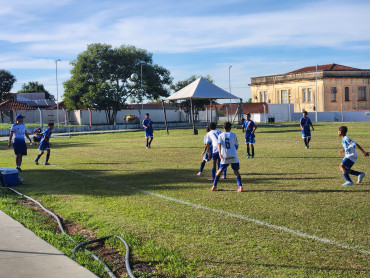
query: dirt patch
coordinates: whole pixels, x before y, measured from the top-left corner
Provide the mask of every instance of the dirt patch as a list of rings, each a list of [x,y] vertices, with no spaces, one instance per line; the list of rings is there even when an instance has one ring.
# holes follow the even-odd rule
[[[103,243],[105,242],[98,242],[87,246],[85,248],[93,252],[108,265],[113,272],[117,277],[126,276],[128,275],[125,263],[125,255],[121,255],[118,250],[110,248]],[[83,236],[87,241],[92,240],[97,238],[95,232],[82,227],[77,223],[67,220],[65,220],[58,216],[61,222],[66,233],[70,235],[78,234]],[[59,226],[55,218],[45,211],[39,206],[35,203],[30,200],[24,198],[19,200],[20,203],[33,209],[38,213],[48,218],[50,221],[46,224],[56,227],[59,231]],[[139,262],[134,263],[130,263],[131,271],[136,271],[144,273],[153,273],[157,271],[156,267],[149,264],[145,262]],[[161,278],[166,276],[155,276]]]

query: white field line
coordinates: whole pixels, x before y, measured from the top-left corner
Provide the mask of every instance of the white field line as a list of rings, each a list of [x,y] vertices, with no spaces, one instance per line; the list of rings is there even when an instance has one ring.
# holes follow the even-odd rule
[[[86,174],[82,173],[78,171],[66,169],[56,165],[50,165],[53,167],[79,175],[85,177],[97,180],[98,181],[114,185],[123,185],[127,188],[164,199],[170,201],[190,206],[196,208],[214,212],[250,222],[259,225],[286,232],[291,234],[323,243],[332,245],[346,249],[353,250],[366,255],[370,255],[370,251],[361,248],[355,247],[348,245],[332,240],[311,235],[285,227],[272,224],[262,221],[241,215],[236,214],[221,210],[215,209],[200,205],[178,199],[159,194],[153,192],[130,186],[115,182],[110,181],[93,176]]]
[[[352,246],[345,244],[332,240],[311,235],[282,226],[275,225],[270,223],[241,215],[236,214],[221,210],[215,209],[200,205],[174,198],[148,191],[138,188],[107,180],[79,172],[80,171],[71,170],[55,165],[51,164],[50,166],[55,168],[73,173],[77,175],[89,178],[102,182],[114,185],[122,185],[129,189],[135,190],[140,192],[161,198],[170,201],[190,206],[196,208],[214,212],[250,222],[259,225],[271,228],[277,230],[286,232],[300,237],[305,238],[346,249],[353,250],[366,255],[370,255],[370,251],[357,247]]]

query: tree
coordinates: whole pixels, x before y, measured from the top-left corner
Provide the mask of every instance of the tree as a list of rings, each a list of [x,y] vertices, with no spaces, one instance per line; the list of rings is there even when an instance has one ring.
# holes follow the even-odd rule
[[[115,48],[107,44],[92,44],[87,46],[87,50],[79,54],[76,61],[72,61],[71,79],[64,83],[65,92],[64,97],[66,107],[70,110],[84,108],[92,108],[105,111],[107,119],[107,123],[113,124],[118,110],[122,109],[126,103],[129,98],[134,102],[142,102],[144,98],[154,100],[160,97],[167,97],[169,94],[168,86],[173,82],[169,71],[164,68],[153,63],[152,58],[152,54],[143,49],[139,49],[133,46],[125,45]],[[131,80],[130,76],[134,73],[140,74],[138,80]],[[142,77],[140,77],[142,66]],[[141,88],[141,79],[142,78],[142,91]]]
[[[43,84],[39,84],[36,80],[35,82],[31,81],[27,83],[29,84],[23,84],[21,88],[22,89],[17,92],[20,93],[32,93],[43,92],[45,93],[45,97],[46,99],[50,99],[50,93],[45,89]]]
[[[9,94],[16,80],[15,76],[13,75],[9,72],[5,70],[0,70],[0,103],[8,99],[9,99],[10,94]],[[3,111],[0,112],[1,116],[1,120],[3,124],[4,121],[4,118]]]
[[[180,90],[196,80],[202,76],[193,75],[186,79],[187,80],[180,81],[170,86],[170,89],[176,92]],[[193,101],[193,105],[198,111],[199,107],[202,110],[205,105],[209,104],[209,100],[199,99],[194,99]],[[181,104],[185,109],[189,111],[190,109],[190,100],[186,100],[181,102]],[[207,75],[208,76],[202,77],[204,78],[209,81],[209,82],[214,83],[214,81],[211,76]]]

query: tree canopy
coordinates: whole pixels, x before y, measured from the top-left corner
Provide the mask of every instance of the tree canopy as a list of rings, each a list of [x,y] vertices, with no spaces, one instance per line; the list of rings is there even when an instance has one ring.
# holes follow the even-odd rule
[[[23,84],[21,88],[22,89],[17,92],[20,93],[32,93],[43,92],[45,93],[45,97],[46,99],[50,99],[50,93],[45,89],[43,84],[40,83],[40,84],[36,81],[31,81],[27,83],[29,84]]]
[[[9,94],[16,80],[15,76],[10,73],[9,71],[1,69],[0,72],[0,102],[2,102],[8,99],[9,98]]]
[[[169,94],[168,86],[172,83],[172,79],[168,70],[154,63],[153,65],[152,54],[143,49],[128,45],[124,45],[113,49],[111,45],[99,43],[88,45],[87,50],[79,54],[76,61],[71,62],[72,67],[71,74],[71,79],[64,83],[65,92],[64,98],[67,109],[93,108],[99,110],[105,110],[108,123],[113,124],[116,113],[126,105],[129,98],[133,102],[141,102],[145,98],[150,100],[154,100],[160,97],[167,97]],[[131,80],[130,77],[134,73],[138,74],[138,80]],[[141,79],[142,81],[142,91],[141,88]],[[142,76],[140,76],[141,72],[142,67]]]

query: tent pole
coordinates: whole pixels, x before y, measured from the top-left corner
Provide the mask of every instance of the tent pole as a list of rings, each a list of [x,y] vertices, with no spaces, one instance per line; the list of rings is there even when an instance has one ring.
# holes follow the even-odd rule
[[[191,108],[191,117],[193,129],[193,135],[196,135],[195,129],[194,118],[193,107],[193,103],[192,98],[190,98]]]
[[[232,118],[233,112],[232,114],[232,109],[231,98],[230,101],[230,107],[229,111],[230,117],[230,121],[232,124]]]
[[[212,100],[210,100],[210,122],[212,122]]]
[[[243,120],[243,105],[242,98],[240,98],[240,118],[239,123],[242,124]]]
[[[164,116],[164,120],[167,133],[169,136],[168,125],[167,124],[166,111],[164,104],[164,100],[162,100],[162,104]]]

